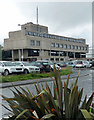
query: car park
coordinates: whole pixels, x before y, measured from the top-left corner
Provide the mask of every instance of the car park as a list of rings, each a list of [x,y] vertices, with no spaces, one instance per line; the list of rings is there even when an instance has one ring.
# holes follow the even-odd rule
[[[0,73],[6,76],[13,73],[22,73],[24,71],[23,67],[19,66],[15,66],[12,62],[8,61],[0,61]]]
[[[51,70],[51,68],[48,62],[47,61],[39,60],[40,61],[32,62],[31,61],[31,65],[32,65],[36,66],[40,68],[40,72],[50,72]]]
[[[40,72],[40,68],[30,64],[31,63],[19,61],[15,61],[17,62],[13,62],[17,65],[15,66],[22,66],[24,69],[24,73],[27,74],[33,72]]]

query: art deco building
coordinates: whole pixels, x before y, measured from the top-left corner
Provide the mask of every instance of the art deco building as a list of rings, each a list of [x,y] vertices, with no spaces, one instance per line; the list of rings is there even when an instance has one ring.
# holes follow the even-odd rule
[[[64,61],[70,59],[81,59],[86,57],[86,53],[88,52],[88,46],[86,43],[85,39],[80,39],[68,37],[58,35],[50,34],[48,32],[48,27],[36,24],[34,24],[31,22],[21,25],[21,30],[17,31],[9,32],[9,38],[5,39],[4,40],[4,51],[8,52],[7,56],[8,60],[9,58],[13,60],[17,60],[21,61],[21,59],[24,60],[31,60],[29,61],[45,59],[46,60],[60,61]]]

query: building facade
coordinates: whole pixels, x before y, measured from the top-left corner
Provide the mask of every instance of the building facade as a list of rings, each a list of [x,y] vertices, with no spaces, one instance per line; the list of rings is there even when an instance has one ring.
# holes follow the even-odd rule
[[[48,27],[36,24],[34,24],[31,22],[21,25],[21,30],[17,31],[9,32],[9,37],[10,38],[4,39],[4,46],[3,50],[7,52],[10,52],[10,56],[9,56],[12,61],[17,60],[21,61],[22,60],[26,60],[24,61],[30,60],[28,61],[41,60],[46,60],[59,61],[63,61],[71,59],[79,59],[86,58],[86,54],[88,51],[88,46],[86,43],[85,39],[79,39],[62,36],[51,34],[48,33]]]

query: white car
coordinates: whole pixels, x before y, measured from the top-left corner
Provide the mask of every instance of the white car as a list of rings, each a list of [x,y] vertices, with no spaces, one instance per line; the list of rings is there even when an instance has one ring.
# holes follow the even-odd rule
[[[40,72],[40,68],[35,66],[33,66],[29,63],[27,62],[18,61],[14,62],[15,64],[15,65],[19,66],[23,66],[24,70],[24,73],[27,74],[33,72],[38,72],[39,73]]]
[[[90,65],[88,61],[84,61],[80,60],[76,62],[76,66],[74,66],[79,68],[82,67],[84,68],[85,66],[86,68],[91,66]]]
[[[54,63],[52,62],[48,62],[53,72],[54,67]],[[55,66],[58,71],[58,68],[60,72],[61,71],[61,67],[59,66],[55,63]]]
[[[8,61],[0,61],[0,73],[6,76],[10,74],[15,73],[23,72],[24,71],[23,67],[19,66],[15,66],[12,62]]]

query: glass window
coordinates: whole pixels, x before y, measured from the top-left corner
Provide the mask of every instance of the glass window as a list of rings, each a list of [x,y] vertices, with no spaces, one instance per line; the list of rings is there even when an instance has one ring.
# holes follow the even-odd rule
[[[23,62],[23,65],[26,66],[31,66],[31,64],[27,62]]]
[[[87,47],[84,47],[84,50],[87,50]]]
[[[0,63],[0,66],[2,66],[2,63]]]
[[[2,63],[6,66],[13,66],[15,65],[11,62],[4,62]]]
[[[71,45],[68,45],[68,49],[71,49]]]
[[[51,43],[51,47],[55,47],[55,43]]]
[[[36,41],[36,46],[40,46],[40,41]]]
[[[38,26],[37,30],[40,32],[41,32],[41,28]]]
[[[75,46],[76,51],[78,48],[78,46]]]
[[[65,50],[67,47],[67,45],[65,43],[64,46]]]
[[[63,44],[60,44],[60,48],[63,48]]]
[[[56,48],[59,48],[59,44],[57,42],[56,44]]]
[[[82,45],[81,50],[84,50],[84,47]]]
[[[72,45],[72,49],[75,49],[75,47],[76,46]]]
[[[33,40],[30,41],[31,46],[34,46],[35,45],[35,41]]]
[[[81,46],[78,46],[78,49],[81,50]]]

